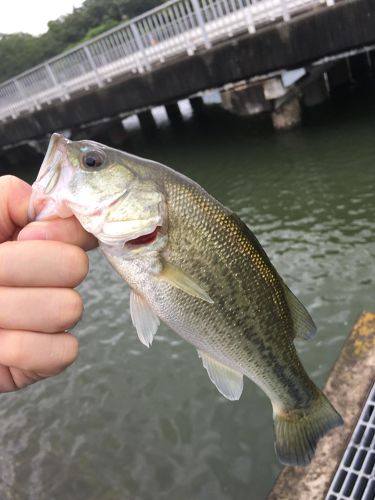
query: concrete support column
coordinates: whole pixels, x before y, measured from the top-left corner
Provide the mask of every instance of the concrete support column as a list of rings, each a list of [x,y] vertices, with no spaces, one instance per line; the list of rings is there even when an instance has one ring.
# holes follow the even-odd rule
[[[329,91],[323,74],[315,80],[304,88],[303,93],[303,101],[304,105],[308,107],[312,107],[320,104],[324,102],[329,96]]]
[[[294,97],[281,106],[280,108],[276,109],[272,112],[272,120],[274,127],[278,130],[287,130],[295,127],[300,124],[301,120],[301,107],[300,102],[298,97]]]
[[[279,77],[275,77],[263,82],[263,86],[265,98],[273,103],[273,110],[271,114],[273,124],[275,129],[280,130],[288,130],[300,124],[301,120],[301,107],[299,97],[292,94],[290,90],[288,96],[288,89],[284,87],[282,79]]]
[[[180,108],[177,101],[174,103],[170,103],[165,105],[165,107],[170,123],[174,126],[178,126],[182,124],[183,123],[183,119]]]
[[[139,113],[138,112],[138,117],[141,127],[142,128],[144,132],[149,133],[157,130],[157,126],[153,115],[151,111],[152,110],[146,110]]]
[[[284,86],[281,77],[275,77],[264,81],[263,83],[263,87],[265,98],[270,101],[278,99],[283,97],[288,92]]]
[[[372,73],[374,72],[375,68],[375,51],[369,51],[367,54],[367,58],[369,66],[370,69]]]
[[[362,54],[357,54],[349,58],[349,62],[351,75],[354,81],[359,82],[367,80],[370,76],[371,72],[371,60],[368,58],[366,53],[360,53]]]
[[[197,117],[202,116],[204,112],[204,103],[203,98],[199,96],[196,96],[189,99],[193,112],[193,114]]]
[[[330,89],[335,90],[350,85],[352,79],[351,75],[350,68],[346,59],[342,59],[338,61],[332,67],[327,70],[327,75]]]
[[[235,114],[241,116],[249,116],[258,114],[267,111],[271,110],[271,105],[265,98],[263,88],[261,84],[249,85],[246,81],[241,84],[238,84],[221,92],[222,102],[223,108]]]

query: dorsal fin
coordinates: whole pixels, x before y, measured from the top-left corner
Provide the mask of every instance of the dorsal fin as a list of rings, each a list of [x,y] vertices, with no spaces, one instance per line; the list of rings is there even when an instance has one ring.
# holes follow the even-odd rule
[[[316,326],[313,320],[308,312],[304,306],[294,294],[290,290],[283,282],[284,293],[291,313],[294,329],[294,338],[300,338],[306,340],[313,338],[316,333]]]

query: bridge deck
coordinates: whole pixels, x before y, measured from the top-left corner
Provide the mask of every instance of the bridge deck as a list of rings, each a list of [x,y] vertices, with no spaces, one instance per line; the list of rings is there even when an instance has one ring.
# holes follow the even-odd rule
[[[190,57],[194,52],[208,50],[214,44],[247,31],[254,33],[257,29],[262,28],[281,20],[289,21],[291,17],[323,5],[329,6],[334,4],[334,0],[172,0],[96,38],[46,62],[0,85],[0,121],[16,119],[20,114],[28,114],[46,107],[57,100],[62,101],[70,100],[71,95],[88,93],[95,86],[104,87],[110,84],[112,80],[136,73],[150,72],[155,67],[159,67],[175,57]]]

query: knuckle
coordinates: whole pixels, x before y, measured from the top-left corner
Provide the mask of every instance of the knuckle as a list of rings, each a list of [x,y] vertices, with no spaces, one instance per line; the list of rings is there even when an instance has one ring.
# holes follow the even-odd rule
[[[67,289],[63,292],[65,297],[59,303],[59,307],[60,309],[59,314],[60,322],[59,329],[65,330],[75,325],[80,319],[82,317],[84,306],[82,298],[79,293],[71,289]]]
[[[19,332],[7,331],[3,331],[1,334],[1,363],[7,366],[14,366],[16,367],[25,365],[25,356],[27,356],[27,351],[24,347],[24,341],[23,343],[24,336],[19,334]]]
[[[57,370],[61,371],[70,365],[77,359],[79,352],[79,344],[77,339],[71,334],[67,333],[59,334],[59,346],[57,356]]]
[[[73,363],[78,356],[79,352],[79,344],[76,338],[72,334],[66,333],[61,333],[57,334],[54,334],[50,341],[50,349],[48,358],[48,362],[46,362],[47,369],[44,371],[50,376],[56,375],[60,373]]]
[[[15,247],[17,244],[17,242],[11,241],[5,241],[0,244],[0,249],[1,253],[6,252],[8,252],[15,248]]]
[[[11,283],[18,276],[17,271],[17,267],[15,264],[18,254],[17,252],[20,247],[19,242],[13,241],[7,241],[0,243],[0,286],[6,283]]]
[[[0,177],[0,187],[8,186],[12,187],[18,180],[16,176],[11,175],[7,174]]]
[[[64,245],[62,252],[62,265],[61,267],[64,281],[72,286],[76,286],[82,282],[88,274],[89,268],[89,262],[87,254],[80,248],[76,246],[70,245]]]

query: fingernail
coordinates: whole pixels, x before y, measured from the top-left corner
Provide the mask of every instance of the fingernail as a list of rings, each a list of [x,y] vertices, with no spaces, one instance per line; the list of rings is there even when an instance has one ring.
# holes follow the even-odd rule
[[[47,229],[43,223],[32,223],[21,230],[18,236],[18,241],[35,240],[48,240],[47,233]]]

